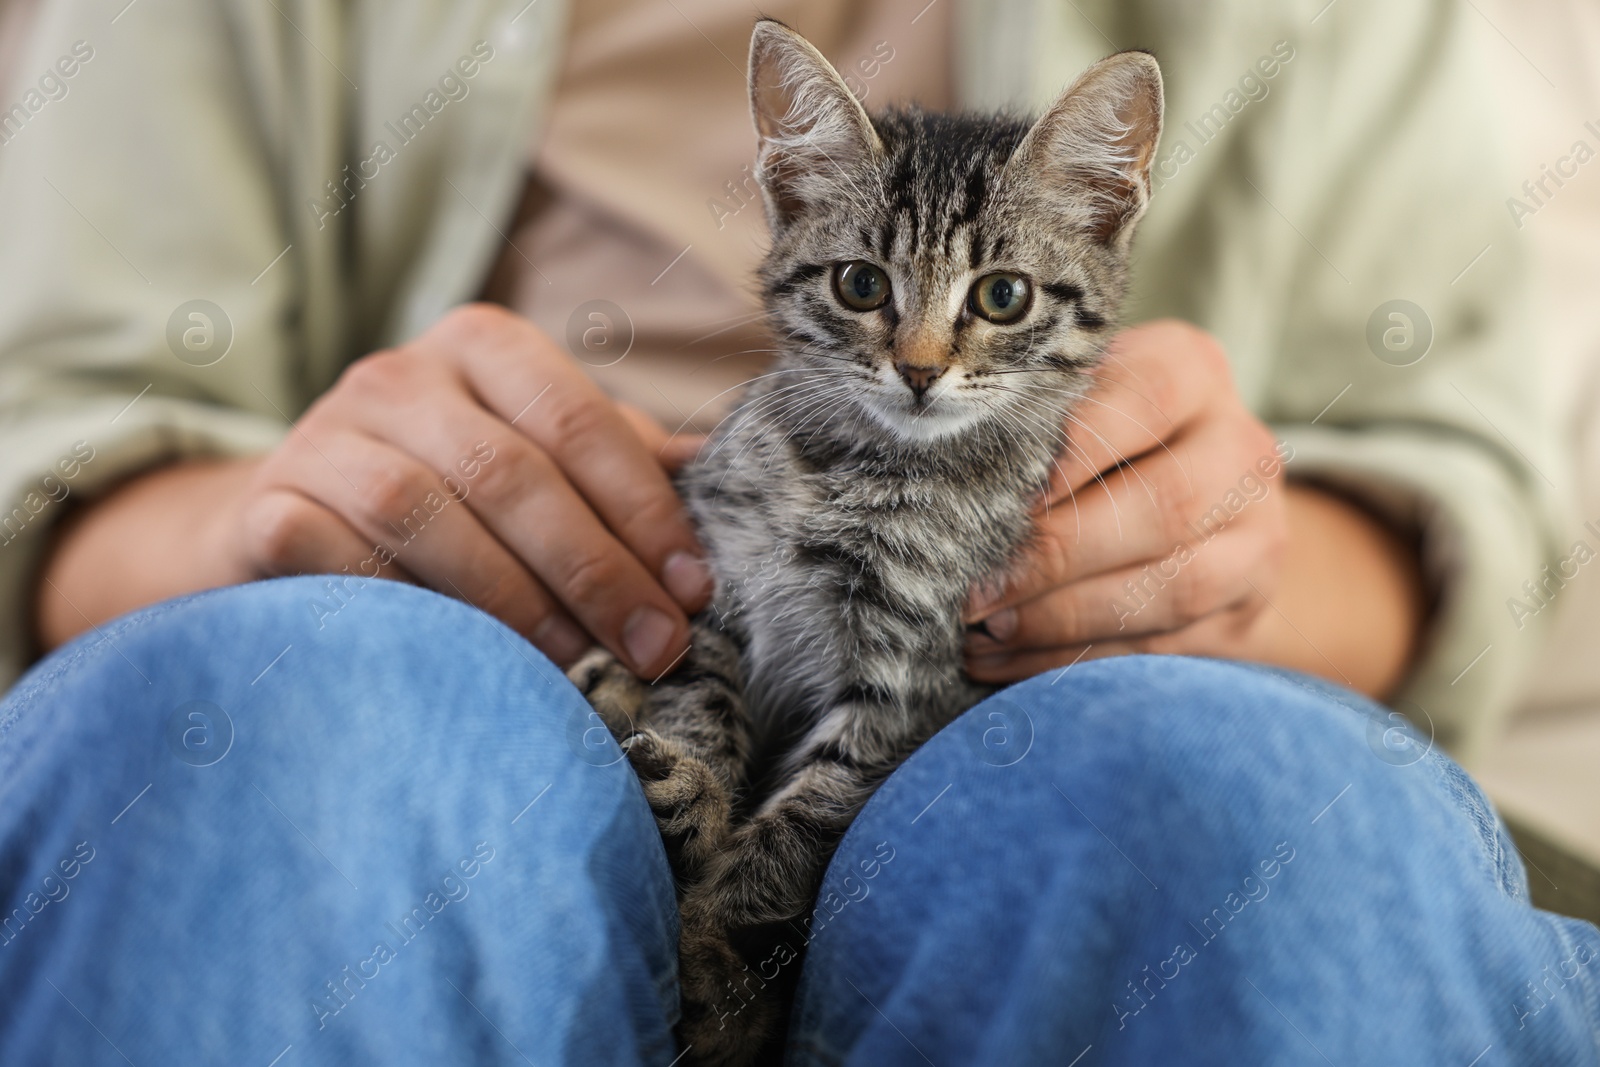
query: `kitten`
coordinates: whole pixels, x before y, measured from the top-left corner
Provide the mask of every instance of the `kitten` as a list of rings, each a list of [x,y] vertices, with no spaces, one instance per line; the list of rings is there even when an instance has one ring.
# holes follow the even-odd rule
[[[758,171],[774,242],[759,276],[779,353],[773,372],[756,380],[679,484],[709,552],[717,587],[712,607],[695,620],[690,650],[679,671],[646,688],[604,653],[588,656],[571,674],[624,746],[657,819],[681,888],[681,1037],[698,1063],[749,1063],[779,1018],[777,999],[739,953],[766,927],[805,916],[840,837],[878,784],[925,740],[991,691],[962,675],[963,608],[972,587],[1002,571],[1032,533],[1030,513],[1064,443],[1063,424],[1108,339],[1125,284],[1129,242],[1145,205],[1163,110],[1160,69],[1147,53],[1121,52],[1089,68],[1036,124],[996,115],[946,116],[912,109],[869,117],[829,62],[803,38],[776,21],[759,20],[752,35],[749,82],[759,142]]]

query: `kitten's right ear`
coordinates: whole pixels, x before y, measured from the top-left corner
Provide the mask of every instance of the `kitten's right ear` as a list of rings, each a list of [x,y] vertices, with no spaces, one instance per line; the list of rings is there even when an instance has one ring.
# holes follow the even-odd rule
[[[784,228],[809,205],[849,194],[856,186],[853,172],[882,154],[882,145],[864,109],[826,58],[802,36],[776,20],[762,19],[754,27],[749,56],[749,78],[752,114],[759,142],[756,173],[766,201],[769,222],[774,233]]]
[[[1067,226],[1090,233],[1100,244],[1125,246],[1151,192],[1150,169],[1163,125],[1163,80],[1155,58],[1143,51],[1126,51],[1100,61],[1081,74],[1025,136],[1005,168],[1025,184],[1047,190],[1047,202],[1055,208]]]

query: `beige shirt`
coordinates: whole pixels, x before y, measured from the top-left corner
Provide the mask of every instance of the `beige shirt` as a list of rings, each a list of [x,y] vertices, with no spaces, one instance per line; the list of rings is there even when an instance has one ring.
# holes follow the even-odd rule
[[[530,152],[534,176],[486,294],[525,315],[571,349],[610,393],[647,410],[669,428],[713,426],[744,381],[760,373],[770,354],[753,276],[768,243],[764,209],[751,169],[757,145],[746,108],[745,65],[751,23],[762,12],[800,29],[834,63],[869,109],[915,101],[935,109],[949,106],[951,76],[949,5],[910,0],[865,4],[843,0],[790,0],[757,8],[737,0],[581,0],[572,8],[564,63],[546,128]],[[591,302],[609,300],[627,319]]]

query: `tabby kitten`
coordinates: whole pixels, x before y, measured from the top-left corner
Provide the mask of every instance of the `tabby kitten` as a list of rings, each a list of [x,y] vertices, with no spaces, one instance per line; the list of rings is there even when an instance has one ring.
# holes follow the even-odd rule
[[[1144,209],[1163,110],[1160,69],[1147,53],[1121,52],[1089,68],[1035,124],[995,115],[947,116],[908,109],[870,118],[823,55],[780,22],[761,20],[753,30],[749,74],[761,180],[773,242],[760,278],[779,354],[773,372],[757,379],[679,484],[708,549],[717,587],[712,607],[695,620],[691,648],[679,671],[646,688],[603,653],[582,661],[572,675],[626,749],[657,819],[681,886],[682,1040],[701,1064],[749,1063],[777,1019],[776,999],[740,956],[765,927],[806,915],[839,838],[878,784],[921,743],[989,692],[962,675],[963,606],[973,585],[1003,570],[1031,534],[1030,512],[1064,442],[1063,426],[1113,328],[1134,226]]]

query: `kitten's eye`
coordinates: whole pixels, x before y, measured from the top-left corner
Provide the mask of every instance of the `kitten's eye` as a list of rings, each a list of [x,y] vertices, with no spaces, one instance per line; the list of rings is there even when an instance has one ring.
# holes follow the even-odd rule
[[[1031,302],[1031,287],[1028,279],[1019,274],[1002,272],[984,276],[977,281],[971,290],[970,305],[974,313],[993,323],[1004,324],[1016,321],[1026,312]]]
[[[835,274],[835,289],[841,300],[850,308],[861,311],[870,311],[883,306],[888,299],[890,291],[889,279],[881,269],[863,261],[852,261],[838,265]]]

